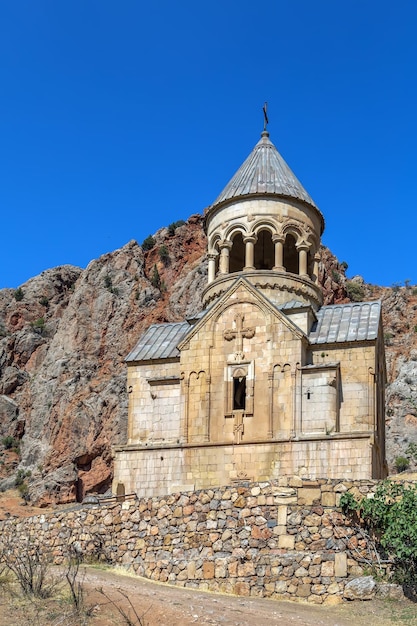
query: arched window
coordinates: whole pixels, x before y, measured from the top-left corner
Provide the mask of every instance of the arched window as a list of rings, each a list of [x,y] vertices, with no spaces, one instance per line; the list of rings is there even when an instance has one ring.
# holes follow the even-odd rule
[[[215,245],[215,250],[217,254],[216,253],[215,262],[215,276],[217,276],[219,272],[220,258],[219,242],[217,241]]]
[[[260,230],[258,233],[254,251],[254,265],[257,270],[271,270],[274,266],[274,245],[272,241],[272,236],[270,230]]]
[[[243,241],[243,237],[241,232],[237,232],[232,238],[232,247],[230,251],[229,262],[229,272],[232,273],[242,271],[244,267],[245,261],[245,247]]]
[[[286,271],[295,274],[299,274],[299,256],[298,252],[296,248],[296,241],[294,236],[288,233],[285,240],[284,249],[283,261]]]
[[[246,406],[246,377],[233,377],[233,410],[245,410]]]
[[[314,271],[314,254],[310,251],[312,250],[308,250],[307,255],[307,272],[309,276],[309,277],[313,277]]]

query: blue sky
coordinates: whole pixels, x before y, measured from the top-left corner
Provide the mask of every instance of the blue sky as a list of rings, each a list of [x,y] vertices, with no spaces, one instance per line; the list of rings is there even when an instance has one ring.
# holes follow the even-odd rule
[[[68,263],[85,267],[89,261],[134,239],[140,241],[163,226],[201,211],[215,199],[258,140],[262,127],[262,104],[267,99],[272,140],[327,219],[323,243],[349,265],[347,275],[361,274],[368,282],[385,285],[408,280],[417,285],[416,247],[413,234],[416,230],[417,72],[417,4],[411,1],[361,0],[264,0],[160,1],[119,0],[3,0],[0,4],[0,287],[16,287],[45,269]]]

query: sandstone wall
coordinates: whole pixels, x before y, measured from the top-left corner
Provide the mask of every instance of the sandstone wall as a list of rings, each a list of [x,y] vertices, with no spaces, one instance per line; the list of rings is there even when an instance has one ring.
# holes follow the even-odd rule
[[[68,552],[68,544],[74,544],[83,554],[122,565],[147,578],[176,585],[235,594],[281,598],[301,598],[317,604],[339,603],[348,579],[363,574],[364,556],[369,559],[364,536],[341,512],[338,506],[341,494],[349,489],[358,495],[371,492],[374,482],[340,482],[328,480],[304,481],[296,477],[261,483],[243,483],[217,489],[173,494],[168,496],[113,504],[80,506],[73,510],[34,517],[24,520],[10,519],[1,524],[0,546],[9,536],[14,541],[30,538],[51,552],[56,563],[60,563]]]
[[[371,476],[369,447],[371,443],[371,435],[343,435],[335,434],[322,439],[314,438],[295,441],[242,443],[238,445],[216,445],[208,444],[162,447],[131,446],[115,447],[116,452],[112,493],[116,493],[119,482],[124,485],[125,493],[135,492],[140,497],[158,496],[179,491],[191,491],[211,488],[213,484],[224,485],[236,480],[265,481],[295,474],[314,480],[327,472],[331,478],[343,476],[350,480],[357,480],[366,475]]]

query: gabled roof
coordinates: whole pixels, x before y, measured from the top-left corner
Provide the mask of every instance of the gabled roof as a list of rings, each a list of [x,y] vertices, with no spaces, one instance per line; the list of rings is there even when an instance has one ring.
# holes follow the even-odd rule
[[[266,307],[268,307],[275,316],[280,318],[285,325],[295,334],[301,339],[307,340],[307,337],[303,330],[298,327],[290,318],[277,307],[263,294],[258,290],[245,278],[241,276],[235,280],[233,284],[221,296],[213,305],[206,309],[203,315],[189,330],[189,334],[183,337],[184,344],[195,335],[211,316],[217,316],[222,310],[225,302],[230,299],[232,294],[242,287],[253,296],[253,298]],[[183,344],[179,344],[179,348],[183,349]]]
[[[260,139],[248,157],[235,174],[212,205],[213,207],[228,200],[244,196],[251,196],[257,194],[279,195],[304,201],[317,209],[313,200],[296,177],[269,138],[269,132],[263,131]]]
[[[349,303],[347,304],[323,306],[317,313],[317,321],[314,325],[309,335],[310,344],[323,344],[343,342],[374,340],[377,338],[380,318],[381,316],[381,301],[375,301],[373,302]]]
[[[174,358],[179,357],[180,354],[176,346],[191,328],[188,322],[181,322],[179,323],[170,323],[154,324],[150,326],[140,338],[138,342],[126,358],[126,362]]]

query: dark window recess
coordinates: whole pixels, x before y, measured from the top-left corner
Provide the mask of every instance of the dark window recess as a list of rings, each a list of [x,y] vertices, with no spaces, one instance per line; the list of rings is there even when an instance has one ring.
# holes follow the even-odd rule
[[[233,410],[245,410],[246,406],[246,377],[233,378]]]

